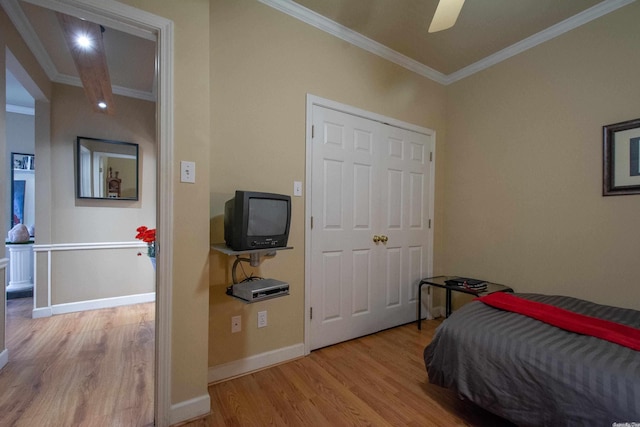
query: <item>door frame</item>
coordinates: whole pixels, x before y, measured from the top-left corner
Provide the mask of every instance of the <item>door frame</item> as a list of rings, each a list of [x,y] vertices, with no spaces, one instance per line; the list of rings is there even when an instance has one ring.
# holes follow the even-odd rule
[[[313,107],[318,106],[342,112],[348,114],[379,122],[396,127],[430,136],[433,142],[431,156],[429,199],[429,209],[428,214],[430,222],[427,245],[429,252],[426,271],[427,277],[433,276],[433,248],[435,223],[434,221],[436,145],[436,132],[431,129],[409,123],[355,107],[310,94],[306,96],[306,128],[305,143],[306,151],[305,178],[306,182],[305,187],[305,281],[304,336],[304,354],[309,355],[311,351],[310,334],[311,280],[311,205],[313,199],[312,190],[312,141]],[[431,295],[427,299],[427,305],[431,307]]]
[[[156,194],[156,227],[158,231],[157,250],[158,266],[156,273],[155,360],[154,383],[154,417],[156,426],[167,426],[177,421],[172,420],[171,387],[171,349],[173,253],[173,193],[174,109],[173,81],[174,45],[174,23],[168,19],[114,0],[25,0],[30,3],[70,15],[81,16],[94,22],[143,37],[153,34],[156,38],[157,67],[156,134],[157,143]]]

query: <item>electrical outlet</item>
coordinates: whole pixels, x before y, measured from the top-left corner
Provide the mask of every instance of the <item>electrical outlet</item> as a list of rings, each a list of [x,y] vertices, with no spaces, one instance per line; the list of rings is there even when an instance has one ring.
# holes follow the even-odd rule
[[[231,331],[232,333],[236,333],[241,331],[241,316],[233,316],[231,319]]]
[[[181,169],[181,182],[188,183],[195,183],[195,162],[185,161],[180,161]]]
[[[266,327],[267,325],[267,311],[262,311],[258,312],[258,328]]]

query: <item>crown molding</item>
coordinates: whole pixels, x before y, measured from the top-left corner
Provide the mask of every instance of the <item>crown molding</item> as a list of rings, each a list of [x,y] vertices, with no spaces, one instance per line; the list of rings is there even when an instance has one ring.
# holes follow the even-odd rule
[[[446,75],[435,70],[377,42],[367,37],[310,10],[290,0],[257,0],[262,3],[302,21],[308,24],[354,45],[403,67],[418,74],[442,84],[446,84]]]
[[[6,112],[20,114],[34,116],[35,114],[35,108],[9,104],[6,104]]]
[[[112,90],[113,94],[119,95],[142,100],[154,102],[157,100],[155,93],[138,90],[115,85],[112,85]],[[78,87],[83,87],[80,77],[71,76],[66,74],[55,73],[57,74],[51,79],[53,82]]]
[[[3,8],[31,51],[49,79],[52,80],[58,72],[49,55],[37,36],[33,27],[16,0],[0,0],[0,4]]]
[[[578,27],[636,1],[637,0],[606,0],[567,19],[506,48],[470,65],[448,75],[439,72],[402,54],[310,10],[290,0],[259,0],[260,2],[291,16],[354,45],[368,51],[441,84],[448,85],[485,69]]]
[[[16,0],[0,0],[0,4],[3,8],[46,74],[50,81],[82,88],[81,78],[59,73],[51,58],[42,44],[29,20]],[[103,16],[95,15],[89,11],[85,10],[82,15],[90,16],[94,23],[102,23],[118,30],[152,41],[156,41],[156,36],[152,32]],[[115,85],[112,85],[112,93],[119,95],[153,102],[157,101],[155,92],[147,92]],[[61,1],[43,0],[24,0],[29,3],[54,10],[73,14],[78,12],[74,7]],[[118,9],[129,8],[125,5],[119,5]],[[157,79],[154,75],[154,85]],[[85,3],[93,3],[89,1]]]
[[[472,64],[446,76],[446,84],[450,84],[490,67],[509,58],[541,44],[574,29],[603,16],[620,8],[636,1],[637,0],[606,0],[569,18],[508,47]]]

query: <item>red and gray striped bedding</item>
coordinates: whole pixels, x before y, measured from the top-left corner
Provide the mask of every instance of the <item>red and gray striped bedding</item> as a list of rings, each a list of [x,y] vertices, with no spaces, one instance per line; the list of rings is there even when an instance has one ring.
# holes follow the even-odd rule
[[[494,308],[479,301],[473,301],[453,313],[438,329],[432,341],[423,352],[430,383],[457,390],[460,396],[520,425],[579,425],[610,426],[615,422],[640,422],[640,352],[597,338],[566,331],[526,316]],[[640,311],[601,305],[571,297],[530,294],[515,294],[523,298],[552,305],[578,313],[640,328]]]

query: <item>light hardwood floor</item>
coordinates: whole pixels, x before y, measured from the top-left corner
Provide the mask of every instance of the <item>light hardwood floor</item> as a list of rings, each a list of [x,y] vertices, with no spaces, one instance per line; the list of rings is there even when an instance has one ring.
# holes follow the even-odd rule
[[[310,356],[210,386],[211,415],[182,425],[186,427],[221,426],[443,426],[461,425],[482,426],[512,426],[508,422],[456,397],[455,393],[428,383],[422,353],[441,321],[425,321],[420,332],[413,323],[315,351]],[[0,373],[0,426],[153,426],[154,303],[34,319],[30,318],[32,303],[30,299],[8,300],[8,343],[10,362]]]
[[[435,329],[441,321],[425,321],[421,332],[413,323],[315,351],[309,356],[248,375],[209,386],[212,413],[206,417],[182,425],[190,427],[213,426],[451,426],[460,425],[483,426],[512,426],[508,422],[468,402],[459,400],[453,392],[429,383],[422,355],[424,348],[432,339]]]
[[[9,351],[9,362],[0,372],[0,426],[153,426],[154,303],[67,314],[31,320],[32,298],[7,300],[7,347]]]

